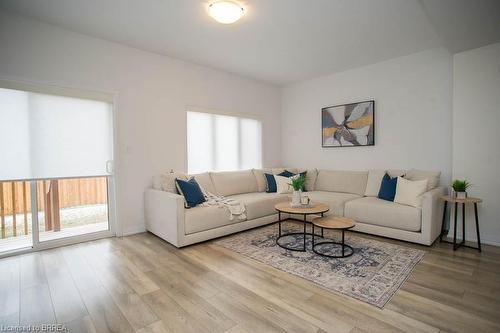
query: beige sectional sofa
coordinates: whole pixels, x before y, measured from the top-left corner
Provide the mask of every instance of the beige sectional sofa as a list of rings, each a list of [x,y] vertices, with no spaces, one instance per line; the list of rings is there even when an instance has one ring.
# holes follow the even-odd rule
[[[283,168],[227,172],[213,172],[193,175],[200,185],[206,190],[212,193],[241,201],[246,206],[246,218],[242,220],[236,218],[231,219],[228,210],[216,206],[184,208],[184,196],[162,190],[160,177],[154,177],[153,187],[145,192],[145,207],[146,229],[176,246],[180,247],[260,226],[275,222],[278,216],[273,206],[277,203],[289,200],[290,194],[266,193],[266,182],[264,173],[278,174],[286,169]],[[408,206],[376,198],[378,180],[382,171],[342,171],[309,169],[307,173],[306,186],[307,194],[312,200],[328,204],[331,208],[327,214],[341,215],[352,218],[358,222],[353,230],[376,235],[427,245],[431,245],[439,235],[443,208],[440,198],[445,192],[444,188],[438,186],[440,173],[414,170],[408,172],[397,170],[388,171],[391,175],[406,174],[406,178],[415,180],[428,179],[428,191],[422,195],[421,207]],[[286,168],[290,172],[301,172],[306,170]]]

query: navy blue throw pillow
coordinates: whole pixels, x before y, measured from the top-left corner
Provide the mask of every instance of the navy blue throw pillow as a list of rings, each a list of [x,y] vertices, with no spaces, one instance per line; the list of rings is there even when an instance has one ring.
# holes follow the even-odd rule
[[[177,187],[180,193],[184,196],[187,208],[191,208],[206,201],[200,187],[194,178],[192,178],[187,181],[179,179],[176,179]]]
[[[288,178],[296,175],[296,174],[291,172],[287,170],[286,170],[281,173],[277,175],[281,176],[288,177]],[[306,177],[306,175],[307,171],[305,171],[300,173],[301,176]],[[305,187],[305,183],[301,191],[306,191]]]
[[[398,177],[391,178],[387,173],[383,177],[378,195],[378,198],[389,201],[394,201],[395,196],[396,192],[397,182]]]
[[[266,192],[269,193],[276,193],[277,191],[277,187],[274,175],[265,173],[265,175],[267,183],[267,188]]]
[[[294,173],[293,173],[287,170],[284,171],[278,174],[279,176],[283,176],[288,178],[293,176],[296,174]]]

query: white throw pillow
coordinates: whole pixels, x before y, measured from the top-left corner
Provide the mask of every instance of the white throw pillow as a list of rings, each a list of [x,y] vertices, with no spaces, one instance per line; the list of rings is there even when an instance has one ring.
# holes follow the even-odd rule
[[[279,194],[292,193],[293,189],[292,188],[289,184],[291,183],[291,178],[282,176],[274,175],[275,181],[276,182],[277,190],[276,192]]]
[[[366,189],[364,195],[368,197],[378,197],[382,180],[386,172],[385,170],[369,170],[368,173],[368,177]]]
[[[401,204],[417,207],[421,207],[421,202],[422,200],[421,195],[426,192],[428,180],[411,181],[400,177],[398,177],[394,202]]]

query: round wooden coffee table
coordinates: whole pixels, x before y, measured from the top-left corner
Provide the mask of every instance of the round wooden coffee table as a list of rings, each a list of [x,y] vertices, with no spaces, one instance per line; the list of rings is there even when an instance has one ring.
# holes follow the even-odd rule
[[[321,203],[315,203],[311,202],[308,206],[295,207],[291,207],[289,202],[283,202],[275,205],[275,208],[278,212],[279,218],[278,222],[279,226],[279,234],[276,240],[276,244],[281,247],[288,250],[295,251],[306,252],[306,239],[307,235],[312,235],[311,233],[307,233],[306,230],[307,221],[306,219],[307,215],[315,214],[319,214],[323,217],[323,213],[329,211],[329,206],[325,204]],[[303,222],[303,232],[294,232],[286,233],[282,234],[281,225],[282,221],[283,222],[287,220],[293,220]],[[303,235],[303,247],[299,249],[280,244],[279,241],[281,238],[294,235]],[[303,216],[303,220],[296,219],[292,218],[288,218],[283,220],[281,218],[281,213],[285,213]]]
[[[312,222],[313,226],[312,231],[312,248],[313,252],[319,255],[334,258],[345,258],[351,256],[354,252],[353,248],[345,243],[345,231],[354,227],[356,222],[352,219],[339,216],[328,216],[315,219]],[[315,233],[314,228],[315,226],[320,227],[323,235],[323,229],[330,229],[341,230],[342,236],[341,242],[336,242],[331,240],[315,243]],[[341,245],[342,255],[331,255],[319,252],[315,248],[325,244]],[[346,255],[345,253],[347,248],[350,250]]]

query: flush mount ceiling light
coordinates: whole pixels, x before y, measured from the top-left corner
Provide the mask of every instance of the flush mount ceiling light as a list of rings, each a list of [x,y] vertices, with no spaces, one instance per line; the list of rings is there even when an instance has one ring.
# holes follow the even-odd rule
[[[225,24],[230,24],[235,22],[241,18],[245,10],[237,3],[233,1],[225,0],[221,0],[219,1],[215,1],[210,4],[208,8],[209,13],[211,17],[215,19],[217,22]]]

